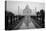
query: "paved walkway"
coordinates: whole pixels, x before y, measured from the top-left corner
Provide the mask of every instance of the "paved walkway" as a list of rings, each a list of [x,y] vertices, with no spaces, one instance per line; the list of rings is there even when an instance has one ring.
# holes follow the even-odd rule
[[[39,26],[40,27],[40,26],[36,23],[35,20],[30,17],[30,16],[25,16],[23,19],[21,19],[22,21],[19,23],[17,27],[19,27],[19,29],[33,29],[36,28],[36,26]],[[37,25],[35,26],[35,25]],[[16,28],[16,27],[15,28]]]
[[[31,18],[29,17],[31,16],[24,16],[26,17],[21,20],[23,21],[21,27],[20,25],[20,29],[30,29],[35,28],[35,25],[33,23]]]

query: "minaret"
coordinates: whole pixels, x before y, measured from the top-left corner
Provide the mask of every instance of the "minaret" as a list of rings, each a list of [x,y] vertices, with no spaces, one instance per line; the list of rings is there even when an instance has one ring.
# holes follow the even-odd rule
[[[37,12],[37,8],[35,6],[35,16]]]
[[[18,7],[18,16],[19,14],[19,5]]]
[[[35,14],[37,11],[36,6],[35,8]]]

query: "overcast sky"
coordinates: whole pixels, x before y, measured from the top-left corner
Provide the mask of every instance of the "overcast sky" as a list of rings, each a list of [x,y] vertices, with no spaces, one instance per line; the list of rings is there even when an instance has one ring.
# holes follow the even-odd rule
[[[18,1],[7,1],[7,11],[10,11],[14,13],[14,14],[18,14],[18,5],[19,7],[19,11],[22,15],[24,13],[22,13],[25,8],[25,7],[28,3],[30,10],[31,8],[32,12],[35,12],[35,8],[38,9],[36,11],[39,11],[40,9],[44,9],[44,3],[34,2],[30,2]]]

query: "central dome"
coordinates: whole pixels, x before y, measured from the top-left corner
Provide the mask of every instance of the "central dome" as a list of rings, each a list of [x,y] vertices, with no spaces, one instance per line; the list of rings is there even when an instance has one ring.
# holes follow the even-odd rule
[[[31,8],[30,10],[29,5],[26,5],[25,9],[23,10],[23,14],[26,15],[31,15]]]

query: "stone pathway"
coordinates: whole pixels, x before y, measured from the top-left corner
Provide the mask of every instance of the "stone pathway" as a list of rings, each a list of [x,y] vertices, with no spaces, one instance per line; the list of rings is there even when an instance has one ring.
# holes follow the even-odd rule
[[[26,16],[26,17],[21,20],[23,21],[21,27],[20,25],[20,29],[29,29],[32,28],[30,29],[35,28],[35,25],[33,23],[31,18],[29,17],[31,16]]]

